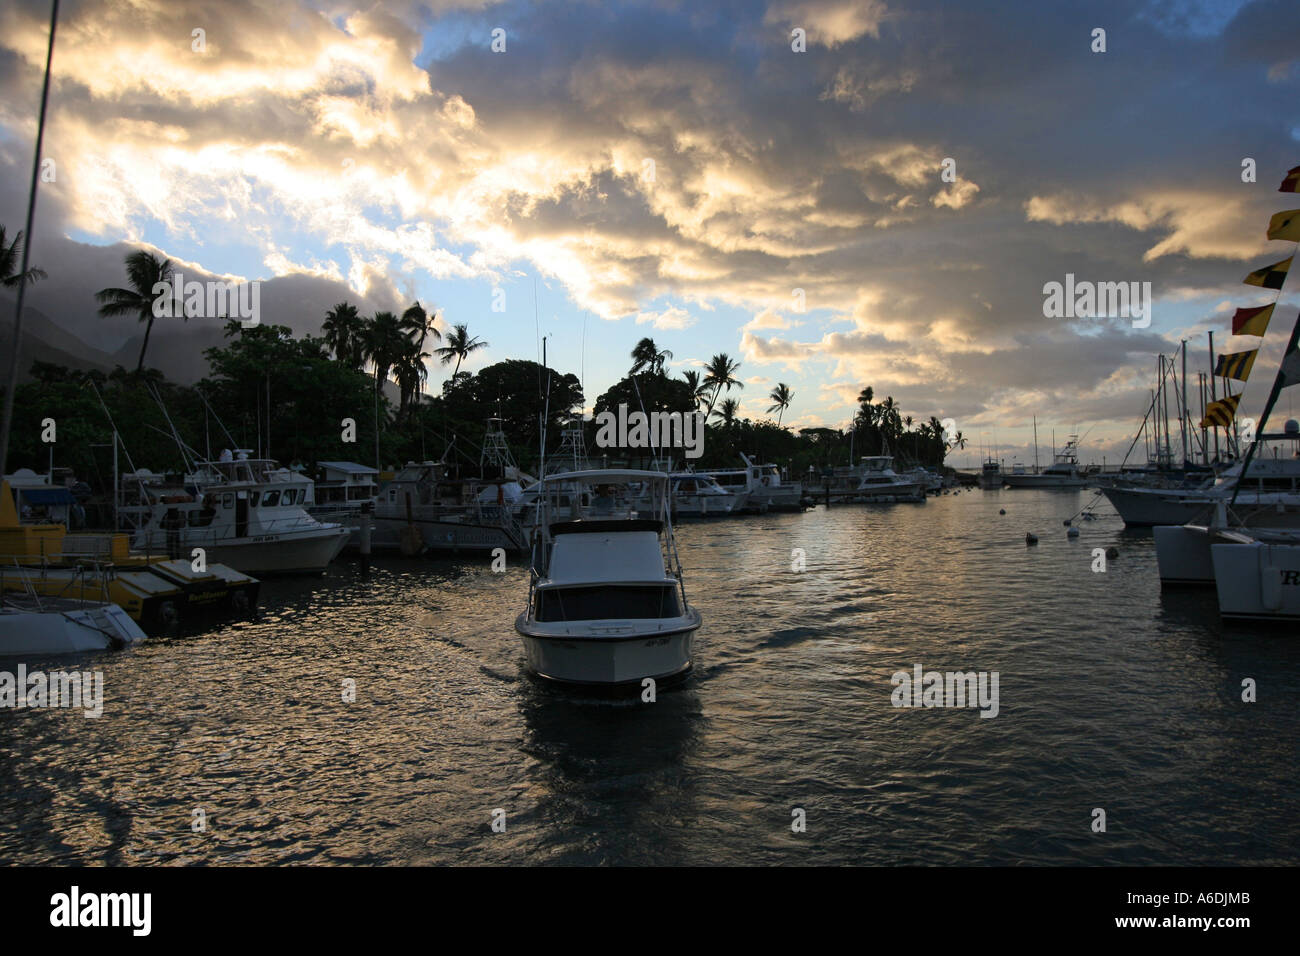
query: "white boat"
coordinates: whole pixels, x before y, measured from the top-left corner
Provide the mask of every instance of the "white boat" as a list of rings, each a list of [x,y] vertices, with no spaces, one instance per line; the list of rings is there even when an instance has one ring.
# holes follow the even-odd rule
[[[854,492],[854,500],[867,501],[925,501],[926,490],[916,479],[899,475],[892,470],[893,456],[881,456],[866,456],[861,459],[861,478]]]
[[[222,563],[243,573],[262,574],[320,572],[340,553],[348,538],[349,530],[336,523],[322,523],[307,513],[310,479],[271,467],[276,463],[267,459],[240,459],[199,462],[195,472],[186,477],[186,487],[173,492],[141,486],[144,503],[120,508],[122,515],[134,521],[133,549],[166,554],[173,558],[191,559],[195,548],[203,548],[206,563]]]
[[[1086,480],[1080,472],[1077,455],[1078,437],[1071,435],[1065,446],[1054,454],[1053,463],[1041,471],[1027,472],[1021,467],[1014,467],[1011,473],[1002,476],[1003,482],[1010,488],[1078,489],[1086,486]]]
[[[1283,522],[1268,518],[1281,507],[1293,517],[1300,517],[1300,511],[1295,510],[1300,504],[1300,459],[1292,457],[1260,457],[1252,460],[1244,483],[1240,478],[1245,462],[1237,462],[1219,475],[1194,488],[1164,487],[1146,487],[1136,484],[1102,485],[1101,490],[1128,526],[1135,527],[1208,523],[1217,502],[1226,501],[1237,495],[1234,510],[1240,520],[1253,525],[1256,513],[1270,526],[1288,526]],[[1300,526],[1299,520],[1290,526]]]
[[[38,657],[122,648],[145,640],[146,634],[117,604],[33,597],[28,598],[0,595],[0,656]]]
[[[719,486],[737,496],[739,504],[733,511],[764,512],[771,510],[792,511],[804,509],[802,483],[783,481],[779,466],[772,464],[757,464],[741,452],[744,468],[712,470],[708,473]]]
[[[1001,471],[1000,462],[990,457],[984,461],[978,480],[979,487],[986,490],[996,490],[1002,487],[1004,479]]]
[[[1248,532],[1238,528],[1221,532],[1210,548],[1214,577],[1221,615],[1225,618],[1276,621],[1300,621],[1300,532]]]
[[[542,482],[592,489],[588,505],[581,494],[570,496],[568,509],[551,511],[551,495],[541,494],[548,517],[534,533],[532,570],[526,610],[516,620],[530,669],[542,677],[579,685],[640,685],[647,677],[660,682],[687,674],[692,665],[693,636],[701,623],[701,614],[687,603],[673,534],[667,493],[668,477],[661,472],[606,469],[548,475]]]
[[[674,514],[681,517],[704,517],[729,515],[743,505],[748,495],[736,495],[721,487],[709,474],[690,472],[681,472],[671,474],[671,504]]]
[[[314,483],[306,511],[318,520],[338,523],[349,529],[348,547],[358,547],[360,543],[360,527],[362,511],[368,505],[373,510],[378,494],[378,469],[348,461],[323,461],[318,463],[321,475]]]

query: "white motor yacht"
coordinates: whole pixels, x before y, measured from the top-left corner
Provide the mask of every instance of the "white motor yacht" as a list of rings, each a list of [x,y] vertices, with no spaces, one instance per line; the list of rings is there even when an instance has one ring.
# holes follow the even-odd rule
[[[892,468],[893,460],[892,456],[869,456],[861,458],[862,474],[854,495],[855,500],[868,501],[925,501],[926,490],[915,478],[900,476]]]
[[[671,474],[671,504],[674,514],[680,517],[699,517],[722,516],[730,514],[744,505],[747,495],[736,495],[723,488],[709,473],[681,472]]]
[[[589,489],[591,494],[570,493],[568,508],[556,507],[555,498],[544,491],[540,497],[546,518],[534,532],[531,577],[526,610],[516,620],[530,668],[540,676],[562,682],[587,685],[640,684],[646,678],[662,681],[684,675],[692,666],[693,635],[701,624],[701,614],[687,603],[672,527],[667,475],[660,472],[606,469],[548,475],[541,483]]]

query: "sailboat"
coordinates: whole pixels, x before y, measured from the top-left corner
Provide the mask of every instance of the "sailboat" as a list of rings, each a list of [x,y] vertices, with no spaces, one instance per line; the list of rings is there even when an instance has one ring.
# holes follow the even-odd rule
[[[1294,528],[1300,502],[1278,501],[1275,509],[1257,509],[1245,520],[1235,509],[1244,482],[1238,482],[1228,500],[1218,499],[1209,523],[1156,527],[1153,531],[1162,583],[1214,583],[1222,617],[1282,621],[1300,620],[1300,532]],[[1300,422],[1288,419],[1281,432],[1270,433],[1265,429],[1283,388],[1300,385],[1300,315],[1297,316],[1249,449],[1242,465],[1242,475],[1252,476],[1252,464],[1267,443],[1290,444],[1292,460],[1300,458]],[[1277,300],[1271,306],[1239,311],[1234,318],[1234,332],[1262,337]],[[1245,283],[1281,291],[1295,253],[1292,257],[1250,274]],[[1277,213],[1270,223],[1267,237],[1300,240],[1300,209]],[[1234,420],[1241,392],[1209,405],[1203,424],[1226,425]],[[1259,349],[1220,357],[1219,375],[1223,367],[1232,371],[1232,377],[1244,383]],[[1300,166],[1291,170],[1279,191],[1295,192]],[[1242,312],[1265,315],[1263,322],[1250,325],[1238,324]]]

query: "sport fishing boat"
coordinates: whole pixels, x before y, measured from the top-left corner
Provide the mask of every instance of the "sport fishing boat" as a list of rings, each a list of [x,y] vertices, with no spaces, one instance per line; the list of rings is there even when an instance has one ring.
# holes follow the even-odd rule
[[[195,472],[187,476],[184,489],[152,491],[141,485],[141,504],[120,508],[122,515],[134,521],[133,548],[164,553],[173,558],[190,558],[195,547],[204,549],[205,561],[221,563],[248,574],[319,573],[340,553],[348,538],[349,530],[336,523],[322,523],[307,513],[310,478],[270,474],[267,467],[275,463],[265,459],[236,459],[198,462]]]
[[[668,494],[669,478],[663,472],[607,469],[555,474],[541,480],[591,492],[568,495],[568,508],[557,507],[553,496],[543,492],[541,499],[546,518],[534,532],[530,583],[526,610],[516,619],[530,669],[545,678],[580,685],[639,685],[647,677],[659,682],[686,675],[692,665],[693,636],[702,623],[700,613],[688,604],[674,538]]]
[[[1053,462],[1040,472],[1025,472],[1023,468],[1002,476],[1003,482],[1011,488],[1079,489],[1085,487],[1087,481],[1080,471],[1077,455],[1078,436],[1070,436],[1065,446],[1054,454]]]
[[[983,463],[978,480],[979,487],[986,490],[996,490],[1002,487],[1004,480],[999,461],[989,456]]]
[[[712,470],[708,473],[721,488],[737,496],[738,506],[732,512],[804,511],[802,483],[783,481],[779,466],[772,464],[757,464],[741,452],[744,468]]]
[[[376,550],[398,550],[407,556],[423,553],[490,553],[499,548],[511,553],[527,550],[527,532],[516,515],[520,510],[525,486],[534,480],[513,463],[499,419],[490,419],[476,476],[460,477],[460,468],[447,460],[450,448],[441,461],[409,462],[380,493],[376,503],[372,547]]]

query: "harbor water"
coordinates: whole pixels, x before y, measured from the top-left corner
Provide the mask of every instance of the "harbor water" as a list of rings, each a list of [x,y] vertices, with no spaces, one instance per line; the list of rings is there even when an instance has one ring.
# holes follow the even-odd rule
[[[355,560],[335,562],[324,576],[264,581],[259,619],[155,639],[130,651],[25,664],[29,668],[102,670],[104,714],[34,709],[0,710],[0,864],[1283,864],[1300,862],[1300,644],[1287,629],[1221,624],[1213,592],[1161,593],[1150,532],[1125,531],[1104,501],[1072,540],[1062,522],[1092,500],[1092,492],[970,490],[917,505],[864,505],[684,524],[677,535],[688,595],[703,615],[692,676],[645,703],[639,694],[594,696],[549,686],[528,675],[513,621],[524,605],[529,575],[518,559],[496,574],[487,560],[376,559],[366,577]],[[891,677],[914,669],[998,674],[996,717],[973,707],[900,707]],[[1100,571],[1094,549],[1119,549]],[[1258,700],[1242,700],[1249,679]]]

